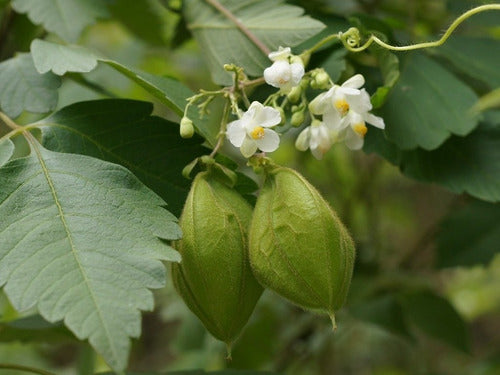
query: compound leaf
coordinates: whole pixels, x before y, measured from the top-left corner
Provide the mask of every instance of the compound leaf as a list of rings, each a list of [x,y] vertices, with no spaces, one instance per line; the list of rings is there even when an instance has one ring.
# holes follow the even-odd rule
[[[50,42],[43,41],[36,39],[31,46],[31,50],[36,69],[40,72],[44,72],[51,71],[59,75],[65,74],[67,72],[91,72],[97,65],[99,61],[110,66],[136,83],[158,99],[178,115],[182,116],[187,102],[186,99],[194,94],[191,90],[180,82],[172,78],[159,76],[128,67],[118,62],[98,56],[92,52],[84,48],[77,46],[66,46]],[[214,131],[209,128],[207,120],[200,118],[194,105],[188,112],[189,117],[193,120],[195,127],[202,136],[212,145],[215,141]]]
[[[63,75],[67,72],[89,72],[95,69],[97,65],[97,56],[86,49],[82,47],[74,45],[65,46],[58,44],[44,41],[36,38],[31,44],[31,51],[36,69],[41,74],[51,71],[57,75]]]
[[[14,118],[18,116],[25,110],[32,112],[43,113],[48,112],[56,107],[58,98],[57,90],[61,84],[61,78],[51,73],[39,74],[35,68],[31,55],[23,53],[0,63],[0,107],[9,117]]]
[[[78,38],[85,27],[95,22],[98,17],[107,17],[107,10],[103,1],[99,0],[12,0],[12,6],[18,13],[26,13],[31,21],[36,24],[41,24],[47,30],[56,34],[63,39],[70,42],[75,42]]]
[[[500,201],[500,125],[481,124],[478,128],[466,137],[451,136],[440,148],[430,151],[420,149],[409,151],[401,151],[392,143],[385,139],[382,132],[372,128],[367,135],[364,150],[368,152],[374,151],[380,154],[393,163],[399,166],[404,174],[411,177],[422,181],[440,184],[457,194],[465,192],[477,198],[492,202]]]
[[[418,147],[428,150],[436,149],[448,138],[453,134],[463,136],[471,132],[478,125],[478,118],[469,112],[478,99],[475,93],[466,85],[437,63],[422,54],[414,53],[409,58],[401,72],[399,80],[390,92],[382,109],[382,114],[385,120],[387,138],[402,149],[414,149]]]
[[[29,137],[32,149],[29,156],[10,161],[0,169],[0,285],[16,309],[20,311],[35,307],[48,322],[62,321],[81,340],[86,338],[116,372],[125,368],[130,347],[130,337],[139,337],[141,328],[140,310],[152,310],[154,303],[150,288],[159,288],[165,284],[165,268],[161,261],[180,261],[180,255],[161,239],[176,239],[180,237],[180,230],[173,215],[164,209],[165,202],[145,186],[124,167],[87,156],[52,152],[39,145],[33,137]]]
[[[139,179],[163,198],[168,204],[169,209],[176,215],[180,214],[191,182],[182,176],[182,170],[190,161],[206,152],[205,148],[201,146],[202,138],[183,139],[179,136],[178,125],[156,116],[151,116],[153,104],[145,102],[121,99],[106,99],[77,103],[66,107],[36,124],[42,131],[42,141],[45,147],[54,151],[84,154],[123,165],[132,171]]]
[[[4,164],[10,159],[14,152],[15,147],[13,143],[10,139],[6,139],[2,141],[0,141],[0,167]]]
[[[232,63],[242,67],[249,76],[262,76],[263,69],[270,65],[269,59],[241,30],[235,23],[236,19],[270,50],[277,50],[279,46],[295,46],[318,33],[326,26],[322,23],[303,14],[303,9],[292,5],[284,4],[282,0],[253,0],[244,2],[237,0],[220,0],[216,2],[227,11],[225,13],[203,0],[185,0],[184,5],[184,14],[189,28],[200,45],[215,83],[223,85],[228,85],[232,83],[232,77],[223,68],[224,64]]]

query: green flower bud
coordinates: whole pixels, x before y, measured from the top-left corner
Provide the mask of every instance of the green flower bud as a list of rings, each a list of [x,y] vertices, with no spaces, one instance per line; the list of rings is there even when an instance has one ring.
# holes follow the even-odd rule
[[[328,74],[324,71],[319,71],[314,78],[315,85],[316,87],[314,88],[324,89],[328,88],[330,82],[330,78]]]
[[[300,85],[292,88],[290,92],[287,95],[287,97],[290,102],[295,104],[296,103],[300,100],[302,92],[302,89]]]
[[[292,114],[292,116],[290,122],[292,126],[297,127],[298,127],[304,122],[305,118],[305,114],[303,110],[302,111],[298,111]]]
[[[239,335],[249,318],[263,290],[252,274],[248,259],[247,230],[251,219],[252,207],[237,192],[221,182],[215,169],[199,173],[194,180],[179,222],[183,232],[183,238],[174,245],[183,258],[181,264],[172,264],[172,275],[175,287],[187,305],[198,317],[213,336],[230,346]]]
[[[258,281],[294,303],[305,308],[329,313],[334,325],[334,314],[344,303],[347,295],[353,270],[355,254],[354,244],[348,232],[333,210],[316,189],[302,176],[292,169],[276,166],[268,167],[265,183],[261,190],[255,207],[249,234],[249,250],[251,266]]]
[[[193,123],[188,117],[184,116],[181,120],[180,125],[180,134],[182,138],[191,138],[194,134],[194,128]]]

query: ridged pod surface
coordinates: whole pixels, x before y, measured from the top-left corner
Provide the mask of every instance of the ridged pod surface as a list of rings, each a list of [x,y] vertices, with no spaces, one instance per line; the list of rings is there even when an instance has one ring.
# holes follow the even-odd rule
[[[230,346],[238,336],[248,320],[263,290],[254,277],[249,264],[247,235],[252,213],[252,208],[245,199],[218,179],[215,173],[207,171],[198,174],[194,180],[180,219],[183,236],[175,245],[182,257],[181,263],[172,265],[172,275],[175,286],[187,305],[198,317],[212,335]]]
[[[271,289],[299,306],[328,313],[335,325],[334,314],[344,303],[347,295],[353,270],[355,254],[354,244],[347,230],[329,205],[320,194],[302,175],[292,169],[276,166],[268,168],[264,185],[259,194],[250,227],[249,242],[250,263],[257,279],[262,285]]]

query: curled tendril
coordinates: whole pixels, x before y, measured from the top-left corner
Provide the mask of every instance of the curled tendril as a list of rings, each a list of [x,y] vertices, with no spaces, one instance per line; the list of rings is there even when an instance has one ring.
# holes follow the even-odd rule
[[[380,46],[386,49],[396,51],[406,51],[427,48],[437,47],[445,43],[445,42],[459,25],[470,17],[480,12],[494,10],[500,10],[500,4],[487,4],[472,9],[464,13],[460,16],[450,25],[441,38],[435,41],[419,43],[405,46],[394,46],[386,43],[373,34],[367,39],[365,43],[361,45],[361,39],[359,29],[352,27],[344,33],[340,32],[334,35],[342,42],[346,49],[352,52],[360,52],[368,48],[371,44],[375,43]]]
[[[346,32],[339,32],[338,35],[339,40],[347,47],[354,48],[359,46],[361,41],[361,37],[360,33],[358,29],[354,27],[350,27]]]

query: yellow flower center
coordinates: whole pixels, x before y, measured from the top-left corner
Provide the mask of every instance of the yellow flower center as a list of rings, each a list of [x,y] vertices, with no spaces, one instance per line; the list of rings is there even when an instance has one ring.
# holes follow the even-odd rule
[[[254,140],[261,139],[264,137],[265,131],[264,133],[264,128],[260,126],[256,126],[251,132],[250,134],[251,136]]]
[[[353,130],[362,137],[364,137],[368,130],[364,122],[356,124],[353,126]]]
[[[335,102],[334,104],[336,108],[339,111],[342,116],[346,115],[349,110],[349,105],[345,99],[340,99],[336,101]]]

